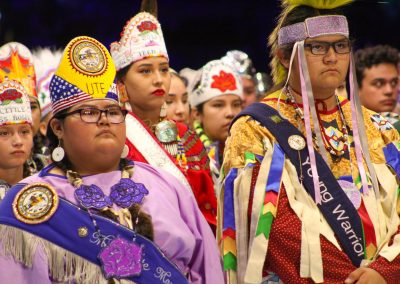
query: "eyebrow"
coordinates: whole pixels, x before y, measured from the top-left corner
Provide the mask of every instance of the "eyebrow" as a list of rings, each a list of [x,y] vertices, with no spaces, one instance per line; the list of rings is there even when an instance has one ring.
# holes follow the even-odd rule
[[[170,93],[167,95],[172,96],[176,96],[178,95],[174,93]],[[182,94],[182,97],[187,96],[188,96],[188,93],[186,92]]]
[[[153,64],[149,63],[143,63],[142,65],[141,63],[138,67],[138,68],[141,67],[153,67]],[[159,65],[168,65],[168,62],[162,62],[164,63],[160,63]]]
[[[386,81],[399,80],[399,77],[397,76],[393,77],[392,77],[388,79],[380,77],[376,78],[375,78],[371,81]]]

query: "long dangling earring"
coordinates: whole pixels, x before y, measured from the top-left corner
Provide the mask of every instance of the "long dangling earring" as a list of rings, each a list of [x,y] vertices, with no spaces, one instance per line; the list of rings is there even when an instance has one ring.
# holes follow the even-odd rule
[[[61,146],[61,143],[59,138],[59,143],[57,147],[52,151],[52,157],[53,161],[58,162],[59,162],[63,159],[65,155],[65,151],[64,150]]]
[[[128,156],[129,152],[129,148],[125,143],[123,150],[121,154],[121,158],[124,159]]]
[[[167,115],[167,105],[165,101],[161,107],[160,114],[160,120],[165,118]]]

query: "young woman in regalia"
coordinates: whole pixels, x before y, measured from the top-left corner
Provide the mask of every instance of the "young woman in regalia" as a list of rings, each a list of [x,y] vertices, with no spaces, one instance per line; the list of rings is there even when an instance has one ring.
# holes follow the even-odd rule
[[[271,64],[276,88],[259,103],[249,107],[234,121],[225,148],[223,168],[225,175],[224,185],[219,198],[219,238],[229,283],[398,283],[400,276],[399,218],[396,209],[399,185],[397,181],[400,173],[398,144],[399,138],[396,130],[379,115],[362,107],[358,98],[347,19],[342,13],[339,7],[352,1],[283,1],[283,9],[276,28],[269,38],[273,59]],[[345,80],[348,75],[350,90],[350,100],[335,95],[335,89]]]
[[[170,87],[171,77],[169,70],[169,60],[161,28],[157,18],[157,2],[153,0],[148,1],[144,0],[140,12],[128,21],[122,32],[120,41],[111,44],[110,51],[117,69],[117,76],[120,92],[129,105],[131,109],[127,116],[127,144],[129,148],[128,158],[137,161],[141,161],[165,170],[176,176],[189,192],[193,193],[203,214],[209,223],[214,227],[216,223],[216,198],[214,190],[207,157],[207,152],[195,133],[182,123],[166,119],[165,100]]]
[[[0,205],[0,269],[1,281],[5,283],[213,283],[223,283],[223,276],[218,251],[212,231],[200,211],[193,196],[173,175],[144,163],[128,161],[125,141],[126,126],[125,119],[127,112],[120,107],[114,81],[116,70],[110,55],[105,47],[95,39],[88,37],[79,37],[72,40],[65,49],[59,66],[50,83],[51,102],[53,117],[50,122],[47,134],[53,162],[39,173],[23,180],[9,190]]]

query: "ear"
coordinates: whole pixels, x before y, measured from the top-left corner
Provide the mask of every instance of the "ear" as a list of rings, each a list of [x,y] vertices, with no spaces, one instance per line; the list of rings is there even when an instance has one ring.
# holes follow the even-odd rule
[[[45,121],[41,121],[39,125],[39,131],[41,134],[42,135],[45,137],[46,137],[47,127],[47,125]]]
[[[63,123],[59,120],[55,118],[53,118],[49,123],[49,127],[51,127],[51,128],[58,139],[62,139],[64,134]]]
[[[192,117],[194,121],[200,121],[198,122],[202,123],[202,114],[198,111],[196,107],[193,107],[191,110],[191,114],[190,114]]]
[[[287,69],[289,69],[290,61],[290,59],[285,59],[284,57],[284,53],[282,49],[278,49],[276,53],[276,55],[278,58],[281,64]]]

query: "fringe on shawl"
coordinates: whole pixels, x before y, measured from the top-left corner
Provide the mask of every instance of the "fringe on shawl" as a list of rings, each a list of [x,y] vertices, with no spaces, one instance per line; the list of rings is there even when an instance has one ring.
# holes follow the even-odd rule
[[[93,283],[110,283],[103,276],[100,267],[86,260],[81,257],[62,248],[48,241],[13,227],[4,225],[0,225],[0,239],[3,251],[6,256],[12,256],[16,262],[18,262],[28,267],[32,267],[33,259],[38,248],[42,247],[43,248],[48,260],[49,274],[52,280],[60,282]],[[123,281],[122,283],[133,283],[131,282]]]

